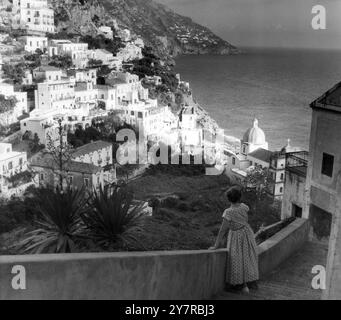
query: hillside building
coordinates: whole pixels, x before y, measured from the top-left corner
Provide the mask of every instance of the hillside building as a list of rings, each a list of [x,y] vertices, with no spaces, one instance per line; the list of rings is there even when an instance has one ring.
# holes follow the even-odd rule
[[[46,34],[47,33],[55,33],[54,16],[54,10],[49,7],[47,0],[13,0],[12,11],[13,16],[12,19],[12,27],[15,29],[26,29],[30,33]]]

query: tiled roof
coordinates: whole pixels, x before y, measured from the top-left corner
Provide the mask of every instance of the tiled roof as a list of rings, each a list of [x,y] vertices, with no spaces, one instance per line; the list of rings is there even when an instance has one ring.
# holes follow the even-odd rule
[[[314,101],[309,105],[313,108],[315,107],[319,108],[323,108],[330,109],[337,112],[340,112],[341,104],[341,82],[340,82],[326,92]]]
[[[270,163],[273,152],[270,151],[262,148],[260,148],[249,154],[247,155],[249,156],[267,163]]]
[[[113,54],[105,49],[96,49],[97,52],[100,52],[104,54],[111,55]]]
[[[73,153],[73,157],[75,158],[100,150],[104,148],[111,147],[112,145],[111,143],[103,141],[99,140],[101,141],[96,141],[85,145],[76,149]]]
[[[62,70],[53,66],[45,65],[47,66],[42,66],[38,67],[35,69],[33,70],[35,71],[39,71],[43,72],[50,71],[60,71]]]
[[[101,171],[102,170],[101,168],[91,164],[83,163],[70,160],[63,165],[64,170],[70,172],[76,172],[90,174],[94,174]],[[40,153],[31,158],[30,163],[31,166],[35,167],[48,168],[46,169],[58,170],[59,168],[58,164],[57,163],[54,159],[52,155],[48,154]]]

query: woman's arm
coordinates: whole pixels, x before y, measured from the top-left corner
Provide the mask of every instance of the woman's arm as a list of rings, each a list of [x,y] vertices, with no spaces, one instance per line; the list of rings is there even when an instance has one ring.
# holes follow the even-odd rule
[[[224,237],[226,233],[229,228],[229,224],[227,220],[225,219],[223,219],[223,222],[220,229],[214,246],[209,248],[211,250],[215,250],[219,248],[221,242],[223,237]]]

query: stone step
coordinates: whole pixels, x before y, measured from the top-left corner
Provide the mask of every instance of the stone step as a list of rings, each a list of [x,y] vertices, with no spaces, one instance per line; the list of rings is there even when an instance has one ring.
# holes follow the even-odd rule
[[[305,286],[301,286],[297,285],[289,284],[285,282],[277,282],[261,281],[259,284],[259,289],[255,291],[256,290],[251,290],[249,295],[234,293],[225,292],[219,295],[216,299],[221,300],[319,300],[321,296],[321,291],[312,289]]]

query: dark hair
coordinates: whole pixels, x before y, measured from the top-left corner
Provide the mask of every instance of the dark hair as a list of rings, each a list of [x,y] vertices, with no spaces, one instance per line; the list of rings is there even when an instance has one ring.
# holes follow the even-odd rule
[[[236,187],[231,187],[231,188],[227,190],[227,196],[228,200],[232,203],[237,203],[241,200],[242,194],[240,188],[235,186]]]

